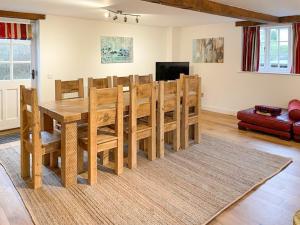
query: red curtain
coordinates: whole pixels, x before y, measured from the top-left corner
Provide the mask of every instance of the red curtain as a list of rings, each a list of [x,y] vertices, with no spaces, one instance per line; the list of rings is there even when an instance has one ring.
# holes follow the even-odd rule
[[[293,61],[292,70],[291,72],[296,74],[300,74],[300,23],[297,23],[293,24]]]
[[[0,39],[13,39],[28,40],[32,39],[32,29],[30,24],[9,23],[7,23],[1,22],[0,25]]]
[[[243,53],[242,70],[245,71],[255,72],[259,70],[259,65],[260,45],[260,27],[244,27],[243,30]]]

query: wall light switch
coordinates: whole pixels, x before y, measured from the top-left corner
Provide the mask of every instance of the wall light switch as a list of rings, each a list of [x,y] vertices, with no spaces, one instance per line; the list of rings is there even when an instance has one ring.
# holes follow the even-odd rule
[[[53,79],[53,75],[52,74],[48,74],[47,77],[49,79]]]

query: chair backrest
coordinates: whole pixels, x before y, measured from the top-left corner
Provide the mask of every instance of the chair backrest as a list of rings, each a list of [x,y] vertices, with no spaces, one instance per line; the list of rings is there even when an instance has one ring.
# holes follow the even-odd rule
[[[184,78],[198,77],[200,76],[196,74],[190,75],[188,75],[181,73],[180,76],[179,80],[180,78],[180,84],[182,88],[183,91],[183,86]]]
[[[160,81],[159,84],[159,104],[162,104],[163,106],[163,111],[166,112],[172,112],[170,111],[180,112],[180,95],[181,91],[180,84],[180,80],[176,80],[174,81],[168,81],[170,82]]]
[[[88,122],[90,135],[97,136],[97,128],[114,124],[117,133],[123,132],[123,109],[124,105],[123,88],[120,84],[118,87],[112,88],[96,89],[96,87],[89,88],[89,118]]]
[[[77,80],[67,81],[55,80],[55,99],[56,101],[70,98],[83,98],[84,96],[84,89],[83,84],[83,80],[82,78]],[[67,97],[64,95],[69,94],[74,94],[77,93],[77,96],[73,97]]]
[[[113,77],[109,76],[105,78],[98,78],[96,79],[92,78],[88,78],[88,88],[95,87],[97,88],[95,89],[111,88],[112,86],[112,78]]]
[[[135,82],[135,77],[132,75],[128,75],[130,76],[123,77],[113,76],[113,87],[117,87],[118,85],[122,85],[124,87],[129,87],[130,85],[130,83]]]
[[[135,80],[136,84],[144,84],[153,82],[153,75],[151,74],[147,75],[135,75]]]
[[[33,149],[37,149],[34,147],[41,146],[40,129],[40,124],[39,111],[38,104],[37,93],[36,89],[26,89],[25,86],[21,85],[20,88],[20,124],[21,136],[21,140],[29,140],[30,134],[32,137],[32,143]]]
[[[183,78],[183,107],[195,107],[197,112],[198,111],[199,111],[201,107],[201,77],[197,76],[189,76]]]
[[[142,84],[138,85],[134,83],[130,83],[130,114],[137,119],[137,118],[148,117],[153,117],[155,116],[156,108],[156,99],[155,88],[155,84],[153,81],[152,83]]]

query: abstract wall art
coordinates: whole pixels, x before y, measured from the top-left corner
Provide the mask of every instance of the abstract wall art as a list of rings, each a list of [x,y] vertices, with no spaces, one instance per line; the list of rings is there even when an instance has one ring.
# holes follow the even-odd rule
[[[133,38],[127,37],[116,37],[102,36],[101,39],[101,64],[118,63],[133,63]]]
[[[221,37],[219,38],[195,39],[193,41],[193,63],[223,63],[224,61],[224,38]]]

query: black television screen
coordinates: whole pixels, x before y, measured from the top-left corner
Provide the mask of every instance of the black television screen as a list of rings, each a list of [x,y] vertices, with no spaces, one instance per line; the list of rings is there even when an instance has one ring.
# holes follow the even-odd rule
[[[175,80],[179,78],[181,73],[183,73],[187,75],[189,74],[189,62],[156,62],[156,81],[165,80]]]

